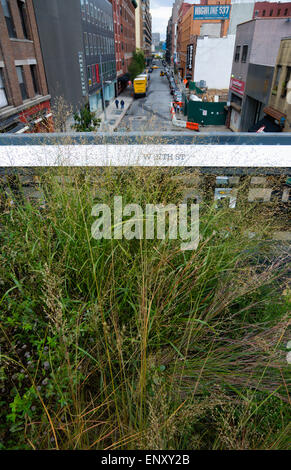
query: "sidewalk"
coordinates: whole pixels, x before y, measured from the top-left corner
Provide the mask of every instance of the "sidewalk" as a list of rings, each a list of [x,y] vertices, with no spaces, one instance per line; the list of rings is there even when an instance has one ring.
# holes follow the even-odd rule
[[[119,101],[119,107],[117,110],[115,103],[116,97],[113,101],[106,109],[107,126],[104,122],[105,119],[104,114],[104,110],[100,115],[96,116],[101,119],[101,125],[99,129],[104,132],[113,132],[117,128],[121,121],[124,116],[130,107],[133,101],[133,95],[132,97],[133,92],[131,87],[127,87],[117,98]],[[125,102],[123,111],[121,110],[120,103],[121,99]]]

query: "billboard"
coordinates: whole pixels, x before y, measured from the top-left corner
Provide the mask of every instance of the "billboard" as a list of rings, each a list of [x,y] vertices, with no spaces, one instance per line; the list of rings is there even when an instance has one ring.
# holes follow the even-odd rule
[[[207,5],[203,6],[195,6],[194,9],[194,14],[193,19],[196,20],[224,20],[229,19],[231,6],[229,5]]]

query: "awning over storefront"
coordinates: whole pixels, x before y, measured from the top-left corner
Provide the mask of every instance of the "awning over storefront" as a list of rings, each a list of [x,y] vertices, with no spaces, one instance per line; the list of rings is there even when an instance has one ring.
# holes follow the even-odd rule
[[[130,75],[127,73],[123,75],[119,77],[118,76],[118,81],[122,82],[123,83],[128,82],[130,79]]]
[[[264,118],[259,121],[248,130],[248,132],[257,132],[261,129],[261,132],[281,132],[282,130],[280,126],[275,123],[273,119],[268,116],[265,116]]]

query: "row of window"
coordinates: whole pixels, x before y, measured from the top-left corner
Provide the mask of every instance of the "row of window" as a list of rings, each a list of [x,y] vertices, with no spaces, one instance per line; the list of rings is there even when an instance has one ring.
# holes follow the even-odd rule
[[[101,72],[99,64],[94,64],[87,67],[88,83],[89,87],[93,86],[100,83],[100,80]],[[106,62],[102,64],[102,69],[103,79],[107,79],[112,78],[112,76],[116,74],[115,62],[111,61],[110,62]]]
[[[95,56],[100,53],[103,54],[114,54],[114,39],[95,34],[84,32],[84,38],[85,52],[87,56],[91,55],[95,55]]]
[[[242,48],[241,62],[244,63],[246,63],[246,61],[248,53],[248,45],[244,45]],[[235,52],[235,56],[234,60],[235,62],[239,62],[240,61],[241,45],[237,46]]]
[[[80,0],[81,3],[82,19],[88,23],[95,25],[97,25],[102,28],[109,31],[113,31],[113,17],[99,8],[98,8],[96,4],[87,0]]]
[[[22,98],[23,101],[29,98],[28,96],[26,83],[22,66],[16,66],[16,71]],[[5,85],[4,73],[2,68],[0,68],[0,109],[9,105],[8,101]],[[36,65],[30,65],[30,71],[35,95],[39,94],[39,89],[37,75]]]
[[[288,8],[285,8],[283,13],[281,8],[278,8],[276,14],[274,14],[274,10],[272,8],[267,14],[265,8],[262,12],[262,16],[264,17],[271,16],[269,17],[276,16],[278,17],[283,16],[288,16]],[[257,9],[255,12],[255,17],[259,16],[259,12]]]
[[[1,3],[5,19],[8,32],[10,38],[16,38],[17,36],[14,22],[13,17],[11,13],[10,4],[9,0],[1,0]],[[23,34],[24,38],[30,39],[28,17],[26,7],[26,3],[21,0],[17,0],[18,10],[22,26]]]

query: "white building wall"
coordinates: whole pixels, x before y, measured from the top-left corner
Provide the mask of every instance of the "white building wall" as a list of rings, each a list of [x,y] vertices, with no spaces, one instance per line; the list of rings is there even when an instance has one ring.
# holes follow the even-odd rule
[[[197,40],[197,46],[195,59],[194,80],[196,82],[205,79],[207,88],[216,89],[228,89],[230,81],[234,51],[235,35],[230,35],[223,38],[211,38],[205,37]]]

